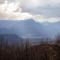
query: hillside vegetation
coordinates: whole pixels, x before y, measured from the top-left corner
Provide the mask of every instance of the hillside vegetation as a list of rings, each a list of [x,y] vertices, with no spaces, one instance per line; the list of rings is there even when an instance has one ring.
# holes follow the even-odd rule
[[[46,42],[41,42],[40,44],[37,45],[31,45],[30,42],[27,39],[25,44],[22,41],[21,44],[20,43],[18,43],[14,45],[14,44],[13,45],[9,45],[7,40],[4,40],[4,38],[2,38],[0,39],[0,60],[60,60],[60,39],[59,36],[56,38],[56,40],[55,40],[54,44],[49,44],[48,42],[47,43]],[[19,44],[20,44],[20,45]],[[21,46],[20,46],[21,45]]]

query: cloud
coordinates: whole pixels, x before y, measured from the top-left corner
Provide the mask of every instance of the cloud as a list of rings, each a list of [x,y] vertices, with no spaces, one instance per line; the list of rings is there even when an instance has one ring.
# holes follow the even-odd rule
[[[60,0],[55,1],[57,0],[21,0],[23,1],[19,0],[22,4],[22,6],[26,7],[24,8],[30,8],[28,7],[33,8],[39,7],[48,6],[48,5],[51,6],[58,6],[60,4]]]
[[[37,22],[43,23],[47,22],[52,23],[60,22],[60,16],[59,18],[57,17],[58,18],[52,17],[48,18],[44,16],[36,15],[36,17],[35,15],[33,19]]]
[[[4,2],[6,0],[0,0],[0,4]]]
[[[57,0],[23,0],[25,1],[22,0],[21,5],[23,7],[23,11],[25,11],[29,12],[33,14],[42,14],[43,16],[52,17],[50,16],[55,17],[60,17],[60,0],[55,1]]]
[[[40,7],[33,9],[31,11],[27,10],[30,12],[34,14],[38,14],[48,17],[60,17],[60,6],[59,8],[57,7]]]
[[[8,0],[8,5],[9,5],[8,9],[10,10],[13,9],[17,9],[15,8],[19,3],[19,5],[20,10],[21,10],[26,13],[26,12],[30,14],[34,14],[37,15],[35,14],[42,15],[48,17],[60,17],[60,0],[55,1],[57,0]],[[4,2],[6,0],[0,0],[0,2]],[[13,5],[16,6],[14,8]],[[18,3],[16,3],[17,1]],[[17,5],[15,5],[13,4],[15,4]],[[11,2],[12,2],[12,3],[11,4]],[[15,3],[13,3],[13,2],[14,2]],[[11,6],[11,5],[12,5],[12,6]]]
[[[6,1],[2,4],[0,4],[0,19],[5,20],[9,20],[7,19],[11,20],[9,19],[14,20],[22,20],[31,18],[32,16],[30,13],[26,12],[22,12],[22,8],[20,8],[20,3],[16,3],[12,2],[13,3],[8,3],[8,1]]]
[[[9,0],[4,2],[4,0],[2,2],[4,3],[0,4],[0,20],[23,20],[32,18],[33,19],[36,21],[41,22],[55,22],[60,21],[59,18],[60,20],[59,16],[60,18],[60,1],[59,0],[55,1],[57,0]],[[0,1],[1,1],[2,0],[0,0]]]

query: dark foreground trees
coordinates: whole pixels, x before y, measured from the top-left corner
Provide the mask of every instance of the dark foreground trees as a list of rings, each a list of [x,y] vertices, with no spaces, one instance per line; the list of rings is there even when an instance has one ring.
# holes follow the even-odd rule
[[[1,37],[0,40],[0,60],[60,60],[60,47],[58,43],[58,41],[59,39],[56,40],[55,44],[50,44],[46,43],[42,44],[42,43],[38,45],[32,45],[31,47],[31,43],[30,45],[29,41],[26,41],[26,42],[24,45],[22,41],[21,46],[18,46],[21,44],[15,45],[8,45],[8,41],[6,39],[5,41],[3,37]]]

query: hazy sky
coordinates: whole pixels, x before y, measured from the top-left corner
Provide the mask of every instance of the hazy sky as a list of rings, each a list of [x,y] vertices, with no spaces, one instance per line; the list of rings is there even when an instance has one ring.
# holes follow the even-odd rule
[[[22,20],[26,19],[26,18],[28,19],[28,18],[33,18],[36,19],[42,22],[43,21],[49,20],[50,22],[53,22],[53,21],[56,22],[56,21],[60,21],[60,0],[7,0],[7,1],[6,0],[0,0],[0,19],[22,19]],[[29,17],[27,18],[27,17]]]

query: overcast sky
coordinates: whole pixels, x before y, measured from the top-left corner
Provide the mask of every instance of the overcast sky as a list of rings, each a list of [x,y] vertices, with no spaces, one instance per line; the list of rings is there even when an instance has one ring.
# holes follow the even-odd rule
[[[3,18],[5,19],[5,16],[7,19],[10,19],[10,18],[12,19],[12,18],[17,18],[18,17],[18,20],[19,18],[23,19],[26,18],[28,16],[28,18],[30,18],[34,16],[35,19],[37,17],[37,19],[43,19],[43,18],[48,18],[51,19],[52,18],[54,20],[55,19],[56,20],[57,19],[57,20],[60,20],[60,0],[7,0],[7,1],[6,0],[0,0],[0,17],[2,19]],[[1,11],[1,10],[3,10]],[[9,13],[9,12],[11,12]],[[6,14],[4,15],[4,14]],[[8,15],[6,16],[6,15]],[[16,16],[18,16],[16,17]],[[22,17],[23,16],[23,18]],[[4,4],[5,4],[5,5]],[[2,9],[1,9],[2,8]],[[5,12],[5,13],[4,12]],[[13,13],[12,13],[13,12]],[[10,14],[10,15],[9,14]],[[15,16],[15,17],[14,17]],[[7,17],[8,17],[8,18]],[[11,18],[12,17],[12,18]]]

